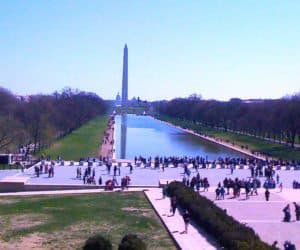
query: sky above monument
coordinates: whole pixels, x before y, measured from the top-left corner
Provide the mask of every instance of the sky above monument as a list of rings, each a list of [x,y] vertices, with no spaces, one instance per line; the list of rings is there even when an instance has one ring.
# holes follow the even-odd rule
[[[22,0],[2,0],[0,4],[0,86],[22,95],[42,93],[47,94],[68,87],[94,92],[106,99],[114,99],[118,91],[121,93],[123,49],[127,42],[129,54],[128,91],[129,98],[138,97],[149,100],[171,99],[175,97],[186,97],[194,93],[201,94],[204,99],[227,100],[234,97],[245,98],[277,98],[300,91],[300,1],[259,0],[243,1],[182,1],[176,0],[130,1],[54,0],[50,1]]]

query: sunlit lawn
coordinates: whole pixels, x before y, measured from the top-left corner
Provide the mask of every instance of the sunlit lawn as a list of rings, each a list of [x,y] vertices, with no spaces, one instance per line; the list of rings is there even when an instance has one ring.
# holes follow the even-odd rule
[[[134,233],[141,237],[147,244],[148,249],[176,249],[171,239],[142,192],[134,192],[130,193],[105,193],[78,195],[14,197],[0,197],[0,217],[1,221],[0,234],[0,246],[4,247],[8,246],[12,247],[19,244],[23,244],[23,249],[29,249],[35,247],[38,249],[80,249],[88,237],[96,233],[100,233],[109,238],[112,242],[115,250],[124,235],[130,233]]]
[[[61,156],[65,160],[78,160],[82,157],[95,157],[99,155],[100,148],[103,136],[103,132],[105,131],[108,119],[108,116],[103,116],[89,122],[78,129],[74,131],[70,134],[58,140],[49,147],[41,152],[40,155],[49,156],[53,159],[57,159],[57,156]]]

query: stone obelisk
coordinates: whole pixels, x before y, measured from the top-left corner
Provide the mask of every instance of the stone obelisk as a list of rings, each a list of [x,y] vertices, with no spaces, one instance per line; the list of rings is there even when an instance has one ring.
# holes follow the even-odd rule
[[[122,100],[122,106],[126,106],[126,105],[128,101],[128,51],[127,44],[125,44],[123,56],[123,68],[122,85],[122,97],[121,102]]]

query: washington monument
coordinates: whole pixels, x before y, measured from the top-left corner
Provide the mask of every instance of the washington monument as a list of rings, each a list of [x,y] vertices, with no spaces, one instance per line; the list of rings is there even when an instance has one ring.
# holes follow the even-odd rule
[[[122,97],[121,102],[122,100],[122,106],[126,106],[128,99],[128,51],[127,44],[125,44],[123,56],[123,68],[122,85]]]

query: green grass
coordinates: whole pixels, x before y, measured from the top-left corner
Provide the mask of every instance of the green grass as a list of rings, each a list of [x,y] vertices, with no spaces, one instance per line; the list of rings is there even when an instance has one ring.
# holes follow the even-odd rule
[[[126,193],[106,193],[96,194],[53,196],[8,197],[0,197],[0,203],[1,207],[0,214],[1,221],[0,236],[0,244],[10,244],[30,241],[33,235],[38,235],[40,247],[48,249],[80,249],[88,237],[96,233],[100,233],[110,239],[115,250],[124,235],[130,233],[134,233],[140,236],[146,243],[149,249],[175,249],[174,244],[149,204],[142,192]]]
[[[220,130],[196,124],[194,124],[190,121],[179,121],[179,120],[164,116],[160,116],[156,118],[166,121],[170,122],[175,125],[191,129],[198,133],[202,133],[214,137],[223,139],[240,146],[247,146],[249,150],[263,153],[275,158],[289,160],[300,160],[300,148],[292,148],[286,145],[269,142],[252,136],[242,135],[230,132],[227,132]]]
[[[0,164],[0,170],[13,169],[17,168],[15,166],[11,166],[7,164]]]
[[[100,147],[103,137],[103,132],[105,131],[107,123],[109,116],[102,116],[91,121],[74,131],[70,134],[58,140],[49,147],[41,151],[38,155],[50,156],[52,159],[56,159],[59,154],[64,160],[78,160],[82,157],[97,157],[99,154]]]

